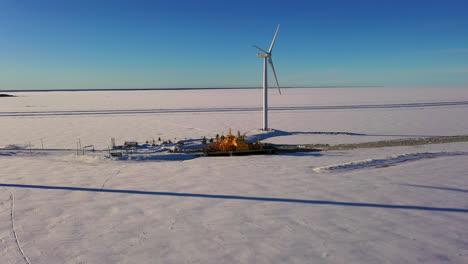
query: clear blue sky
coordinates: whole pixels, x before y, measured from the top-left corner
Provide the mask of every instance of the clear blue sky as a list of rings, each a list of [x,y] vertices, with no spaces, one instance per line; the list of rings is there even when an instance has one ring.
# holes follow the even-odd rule
[[[413,1],[357,1],[138,1],[36,0],[0,0],[0,89],[80,89],[202,87],[249,87],[262,85],[262,60],[256,57],[255,44],[267,49],[270,43],[277,25],[282,24],[272,55],[281,86],[362,85],[406,86],[468,86],[468,1],[439,0]]]

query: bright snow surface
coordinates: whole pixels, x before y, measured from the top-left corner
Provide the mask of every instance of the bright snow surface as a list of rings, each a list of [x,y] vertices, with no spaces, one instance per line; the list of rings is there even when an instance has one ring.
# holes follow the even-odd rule
[[[17,97],[0,99],[0,245],[0,263],[468,263],[468,143],[458,143],[259,156],[211,157],[133,161],[107,159],[101,154],[76,155],[73,151],[38,152],[43,143],[45,149],[75,149],[78,139],[83,146],[92,144],[98,149],[106,149],[112,136],[121,145],[123,141],[211,137],[230,128],[253,134],[261,125],[261,90],[198,90],[194,91],[160,91],[56,92],[16,93]],[[285,144],[334,144],[372,141],[397,138],[468,134],[468,88],[370,88],[284,89],[281,97],[273,88],[270,93],[270,127],[286,132],[264,141]],[[349,132],[335,134],[316,132]]]

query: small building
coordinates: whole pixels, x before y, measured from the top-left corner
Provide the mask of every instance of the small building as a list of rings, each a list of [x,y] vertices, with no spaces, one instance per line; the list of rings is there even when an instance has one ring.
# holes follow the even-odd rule
[[[123,146],[125,147],[123,148],[134,148],[138,147],[138,143],[135,141],[125,141]]]

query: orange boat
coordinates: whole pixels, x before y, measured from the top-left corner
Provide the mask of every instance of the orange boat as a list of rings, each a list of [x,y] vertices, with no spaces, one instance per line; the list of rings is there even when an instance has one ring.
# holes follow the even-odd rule
[[[217,137],[215,143],[210,144],[203,148],[203,152],[207,155],[216,156],[224,156],[258,154],[272,154],[274,149],[270,148],[265,148],[262,143],[258,140],[254,143],[249,143],[245,141],[245,135],[241,135],[238,130],[237,137],[231,134],[231,129],[229,129],[229,134],[226,136]]]

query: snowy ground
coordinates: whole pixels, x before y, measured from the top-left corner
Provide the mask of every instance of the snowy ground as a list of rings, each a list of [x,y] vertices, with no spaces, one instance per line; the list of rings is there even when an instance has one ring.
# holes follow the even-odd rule
[[[468,263],[468,143],[461,143],[261,156],[193,158],[168,160],[118,161],[89,153],[83,156],[58,149],[75,149],[78,140],[84,145],[92,144],[98,149],[106,149],[112,136],[120,145],[125,140],[139,140],[212,137],[229,129],[253,132],[261,126],[261,90],[200,90],[196,91],[55,92],[17,93],[18,97],[0,98],[0,146],[9,148],[0,151],[0,263],[353,263]],[[270,127],[289,132],[283,136],[267,138],[266,142],[298,144],[335,144],[410,137],[455,135],[468,134],[468,88],[396,88],[284,89],[282,97],[271,91]],[[13,148],[27,146],[32,145],[31,153]],[[39,152],[42,146],[55,151]],[[346,132],[350,134],[331,134],[322,132]]]

